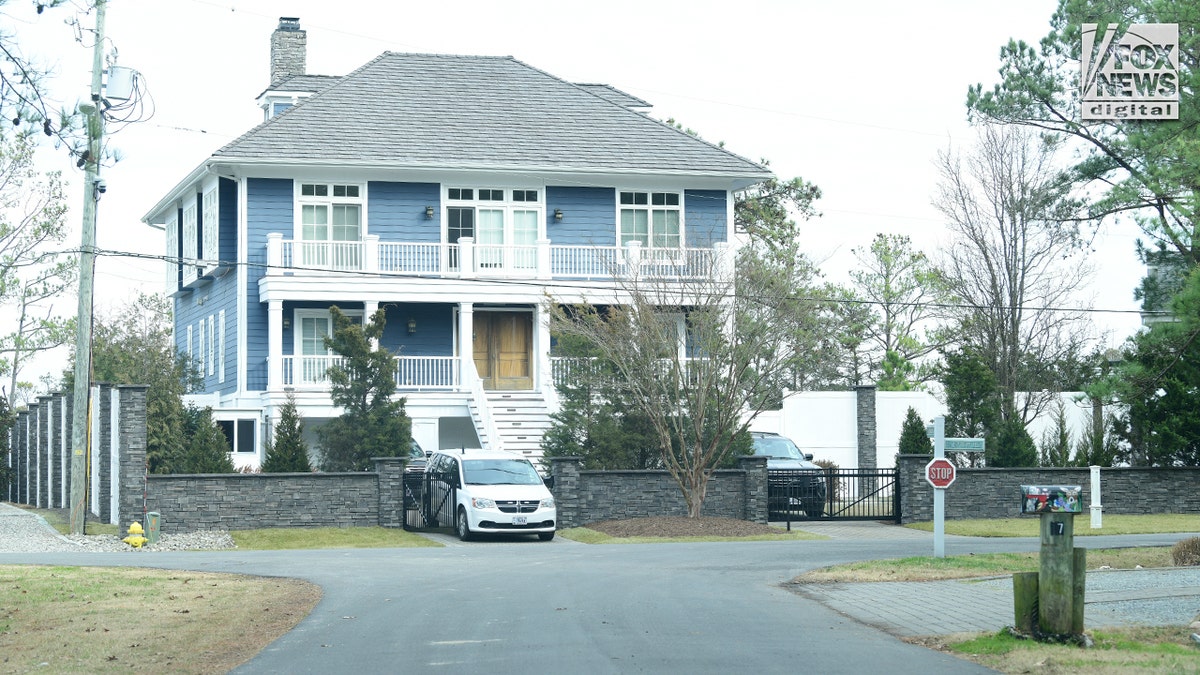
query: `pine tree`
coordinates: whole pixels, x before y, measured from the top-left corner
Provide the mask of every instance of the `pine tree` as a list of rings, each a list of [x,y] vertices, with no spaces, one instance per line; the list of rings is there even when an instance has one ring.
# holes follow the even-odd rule
[[[312,468],[308,457],[308,448],[302,437],[303,423],[298,413],[294,396],[289,393],[286,402],[280,409],[280,419],[275,428],[273,440],[268,442],[265,459],[261,468],[263,473],[311,472]]]
[[[925,423],[914,408],[909,407],[907,411],[899,441],[899,454],[932,455],[934,449],[931,441],[926,432]]]
[[[395,389],[395,356],[385,348],[373,346],[382,340],[386,319],[384,310],[378,310],[365,325],[361,325],[334,306],[329,309],[334,326],[333,336],[325,339],[326,347],[343,358],[328,371],[333,403],[343,409],[342,415],[331,420],[317,430],[321,452],[321,468],[326,471],[368,471],[373,457],[406,457],[411,448],[411,421],[404,409],[405,398],[392,399]]]
[[[233,473],[235,468],[230,457],[231,450],[228,439],[213,419],[211,408],[199,408],[190,405],[184,411],[184,445],[182,454],[177,464],[171,467],[171,473],[206,474],[204,473]]]

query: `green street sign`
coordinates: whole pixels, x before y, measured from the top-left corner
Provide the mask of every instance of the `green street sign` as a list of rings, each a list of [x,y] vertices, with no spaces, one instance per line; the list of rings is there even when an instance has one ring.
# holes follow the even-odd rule
[[[946,438],[944,444],[944,451],[971,452],[983,452],[985,449],[985,441],[981,438]]]

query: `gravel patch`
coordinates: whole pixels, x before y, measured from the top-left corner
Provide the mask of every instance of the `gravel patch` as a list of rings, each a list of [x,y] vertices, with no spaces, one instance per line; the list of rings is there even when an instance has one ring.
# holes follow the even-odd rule
[[[6,504],[0,504],[0,552],[139,552],[234,549],[236,545],[227,531],[212,530],[186,533],[162,534],[157,544],[135,548],[122,541],[120,537],[113,535],[63,535],[59,533],[38,515]]]

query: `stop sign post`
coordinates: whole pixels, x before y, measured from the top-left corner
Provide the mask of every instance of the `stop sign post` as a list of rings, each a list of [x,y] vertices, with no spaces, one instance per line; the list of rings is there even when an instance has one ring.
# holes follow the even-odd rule
[[[945,509],[944,504],[945,490],[955,479],[955,466],[945,458],[945,428],[943,416],[939,416],[934,419],[934,459],[926,465],[926,479],[934,488],[934,558],[945,558],[944,513]]]
[[[943,457],[938,457],[929,462],[925,468],[925,476],[927,481],[936,489],[946,489],[953,483],[956,477],[955,465],[950,461]]]

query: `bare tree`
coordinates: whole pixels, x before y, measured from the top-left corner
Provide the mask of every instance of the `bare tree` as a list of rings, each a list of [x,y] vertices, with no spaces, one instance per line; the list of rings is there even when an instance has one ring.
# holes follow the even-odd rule
[[[1046,406],[1055,387],[1055,372],[1082,352],[1090,330],[1081,311],[1067,308],[1080,306],[1080,292],[1091,273],[1078,244],[1078,229],[1054,210],[1070,188],[1053,166],[1057,145],[1050,139],[1019,127],[987,126],[981,128],[976,149],[965,157],[947,150],[939,155],[940,182],[934,204],[947,218],[954,239],[941,255],[940,272],[961,307],[957,312],[959,345],[971,347],[995,373],[1003,421],[1015,416],[1025,424]],[[1041,392],[1017,399],[1017,391]]]
[[[70,290],[75,280],[76,260],[59,249],[67,234],[65,219],[66,211],[62,185],[58,173],[41,174],[34,167],[32,142],[20,136],[0,144],[0,308],[4,313],[5,332],[0,335],[0,375],[8,375],[8,392],[14,403],[23,398],[31,386],[21,382],[19,375],[31,355],[67,343],[72,333],[73,319],[56,315],[53,302]]]
[[[795,372],[802,372],[811,355],[802,336],[812,333],[815,316],[827,309],[815,282],[816,269],[796,248],[796,237],[763,238],[755,235],[734,257],[732,250],[716,248],[710,256],[691,251],[685,261],[633,257],[614,271],[616,281],[607,299],[594,289],[575,297],[549,297],[552,332],[584,341],[618,374],[617,390],[647,416],[657,438],[663,464],[681,488],[689,516],[699,517],[711,474],[737,452],[754,417],[779,400],[780,392]]]

